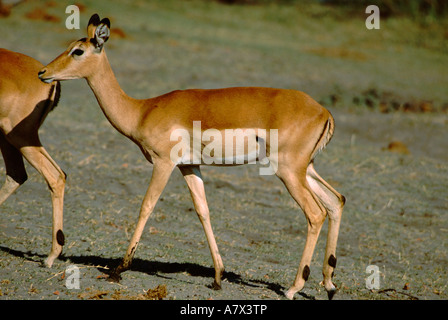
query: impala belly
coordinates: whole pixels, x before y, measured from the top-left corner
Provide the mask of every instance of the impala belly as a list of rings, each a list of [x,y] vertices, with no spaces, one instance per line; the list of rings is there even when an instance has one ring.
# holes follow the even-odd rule
[[[258,161],[264,164],[268,162],[266,158],[267,142],[265,129],[229,129],[219,130],[211,128],[203,131],[200,128],[200,121],[195,121],[193,125],[193,130],[181,129],[176,129],[171,132],[170,140],[178,142],[171,148],[171,158],[173,162],[179,165],[195,164],[212,165],[231,165],[254,164]]]

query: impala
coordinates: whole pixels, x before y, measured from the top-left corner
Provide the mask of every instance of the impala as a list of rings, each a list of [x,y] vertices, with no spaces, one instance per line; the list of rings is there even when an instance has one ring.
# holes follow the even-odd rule
[[[331,279],[336,263],[336,247],[342,211],[345,199],[317,174],[313,166],[314,157],[330,140],[334,131],[334,120],[329,112],[306,94],[298,91],[255,87],[246,87],[206,90],[178,90],[154,98],[138,100],[127,96],[117,82],[106,55],[104,45],[110,34],[110,21],[105,17],[102,21],[96,13],[90,18],[87,29],[87,37],[73,42],[65,51],[39,72],[40,79],[45,82],[84,78],[92,90],[103,112],[114,128],[137,144],[149,162],[153,164],[152,178],[142,204],[136,227],[123,260],[110,276],[119,281],[121,272],[129,269],[145,225],[170,177],[176,165],[183,175],[189,188],[196,212],[204,229],[215,268],[214,289],[220,289],[224,268],[212,230],[202,177],[199,164],[183,161],[183,157],[171,157],[171,150],[179,142],[170,140],[172,132],[178,128],[192,133],[193,122],[201,120],[201,131],[211,128],[221,131],[223,136],[226,129],[238,128],[269,131],[273,129],[278,130],[278,144],[275,155],[267,143],[267,157],[275,169],[275,173],[304,212],[308,223],[308,231],[305,246],[294,283],[286,293],[287,298],[292,299],[295,293],[302,289],[310,273],[309,265],[320,230],[328,213],[329,219],[329,228],[323,270],[323,284],[331,299],[336,289]],[[207,142],[202,142],[200,148],[207,148]],[[270,141],[269,137],[263,137],[266,142]]]
[[[58,81],[53,84],[44,84],[36,77],[36,73],[43,67],[41,63],[28,56],[0,48],[0,146],[6,169],[6,179],[0,191],[0,205],[4,202],[17,188],[28,179],[23,160],[24,157],[45,178],[51,193],[53,211],[52,244],[51,251],[45,262],[49,268],[62,251],[62,247],[64,243],[64,235],[62,231],[63,221],[63,204],[65,181],[65,174],[51,157],[41,144],[38,134],[38,130],[48,114],[57,104],[60,96],[60,85]]]

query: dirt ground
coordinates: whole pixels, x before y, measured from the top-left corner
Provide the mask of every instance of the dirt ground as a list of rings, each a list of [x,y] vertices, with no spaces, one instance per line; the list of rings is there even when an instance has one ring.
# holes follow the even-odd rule
[[[51,269],[41,266],[51,247],[51,202],[44,180],[28,165],[29,180],[0,207],[0,299],[165,299],[218,300],[225,299],[272,300],[285,299],[283,295],[294,279],[306,237],[306,222],[303,214],[276,176],[260,176],[256,165],[202,168],[213,227],[226,270],[222,291],[211,290],[214,270],[204,233],[194,210],[187,187],[179,170],[174,172],[145,229],[131,269],[123,274],[120,284],[106,282],[107,271],[117,266],[126,251],[151,174],[152,168],[135,145],[113,129],[101,112],[84,79],[62,83],[62,96],[58,107],[49,115],[40,132],[44,146],[68,175],[65,197],[64,230],[66,241],[63,253]],[[365,92],[370,87],[382,88],[382,75],[377,76],[355,90],[341,77],[341,85],[335,89],[335,83],[324,91],[326,75],[333,78],[338,71],[320,69],[320,79],[310,75],[310,91],[317,100],[326,102],[335,119],[336,131],[331,143],[316,159],[316,170],[346,197],[337,252],[338,262],[334,278],[338,291],[333,299],[359,300],[370,299],[448,299],[448,279],[447,238],[448,116],[443,110],[391,110],[385,113],[380,104],[370,108],[366,104],[375,94]],[[164,33],[155,27],[147,32],[158,39],[150,48],[140,47],[139,31],[127,20],[120,24],[120,15],[116,11],[112,23],[116,22],[123,36],[112,36],[106,49],[119,81],[127,93],[136,97],[149,97],[181,87],[187,83],[195,87],[211,87],[245,83],[278,87],[298,86],[308,79],[293,81],[297,74],[285,67],[275,78],[270,67],[257,64],[264,59],[279,67],[290,53],[286,47],[276,55],[256,43],[248,49],[224,40],[211,49],[197,33],[198,42],[187,46],[168,29],[171,19],[183,20],[190,12],[172,10],[157,2],[158,17],[165,17]],[[0,20],[0,29],[16,27],[4,39],[0,46],[30,54],[44,63],[50,62],[72,41],[84,36],[84,25],[77,31],[70,31],[61,26],[53,30],[58,22],[24,19],[31,9],[21,5],[13,9],[11,16]],[[327,228],[325,224],[313,257],[310,277],[305,287],[295,298],[303,300],[328,298],[320,283]],[[379,273],[377,289],[368,289],[366,282],[372,274],[365,269],[374,265]],[[79,270],[79,288],[70,288],[70,272],[65,271],[74,264]],[[442,80],[435,70],[434,101],[448,102],[448,97],[436,90]],[[87,9],[81,16],[83,25],[93,11],[108,10],[85,1]],[[338,68],[339,58],[315,56],[315,51],[308,56]],[[447,52],[443,52],[431,59],[443,69],[447,64]],[[394,97],[406,97],[413,87],[408,83],[409,89],[389,89]],[[60,14],[62,26],[66,16],[60,3],[46,10]],[[417,101],[425,101],[432,91],[419,92],[414,86]],[[201,65],[193,64],[196,53],[200,57],[212,56]],[[220,7],[205,10],[236,10],[232,6],[213,4]],[[144,64],[138,57],[143,49],[150,53]],[[356,72],[359,61],[355,59],[354,65],[340,67]],[[239,53],[241,66],[234,64],[233,56]],[[432,79],[421,78],[423,89]],[[348,107],[341,106],[347,100],[357,102]],[[21,37],[30,37],[29,44],[19,41]],[[50,39],[53,32],[57,40],[54,45]],[[252,65],[246,56],[258,59]],[[1,163],[0,176],[6,174]],[[178,65],[180,56],[187,60]],[[213,65],[220,65],[214,74]],[[227,74],[221,69],[232,68]],[[46,36],[35,37],[37,32]]]

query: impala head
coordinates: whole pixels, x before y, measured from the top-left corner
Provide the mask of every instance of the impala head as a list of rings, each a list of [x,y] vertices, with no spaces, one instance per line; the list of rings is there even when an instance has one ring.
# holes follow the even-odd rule
[[[99,62],[104,56],[103,44],[108,40],[110,33],[110,22],[108,18],[100,19],[98,15],[94,14],[90,19],[87,28],[87,37],[73,42],[69,46],[67,50],[60,55],[49,64],[40,70],[38,74],[39,78],[44,82],[49,83],[53,81],[57,81],[73,79],[86,78],[90,76],[95,70]]]

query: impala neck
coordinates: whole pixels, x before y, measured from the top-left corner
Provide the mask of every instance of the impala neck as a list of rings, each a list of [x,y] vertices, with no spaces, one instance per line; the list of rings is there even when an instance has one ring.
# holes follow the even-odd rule
[[[102,52],[103,56],[96,71],[90,76],[86,78],[89,85],[94,93],[99,104],[103,112],[113,127],[123,134],[128,137],[132,135],[132,130],[136,128],[138,119],[138,114],[140,102],[136,99],[129,97],[121,88],[116,78],[110,65],[105,52]]]

